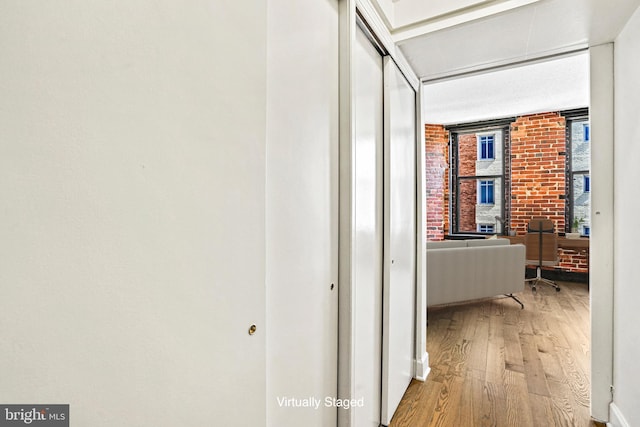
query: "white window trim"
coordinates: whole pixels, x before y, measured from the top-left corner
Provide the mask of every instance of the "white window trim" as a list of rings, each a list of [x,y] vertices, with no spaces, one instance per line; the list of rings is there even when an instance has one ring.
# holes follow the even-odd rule
[[[477,232],[488,233],[495,233],[495,224],[481,223],[482,224],[477,224]],[[481,228],[483,227],[490,227],[493,229],[490,231],[482,231]]]
[[[477,159],[478,161],[487,162],[492,162],[496,160],[497,146],[498,136],[497,138],[499,132],[493,131],[491,132],[487,132],[475,133],[476,137]],[[488,136],[493,136],[493,158],[489,158],[485,159],[481,158],[482,150],[481,142],[481,138]]]
[[[496,197],[495,198],[496,190],[496,186],[495,179],[491,178],[492,179],[477,179],[477,205],[486,206],[494,206]],[[482,184],[484,181],[493,183],[493,203],[483,203],[481,199],[481,194],[482,194],[481,190]]]

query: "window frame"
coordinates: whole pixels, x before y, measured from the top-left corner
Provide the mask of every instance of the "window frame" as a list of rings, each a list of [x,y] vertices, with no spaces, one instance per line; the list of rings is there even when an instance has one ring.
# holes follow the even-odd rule
[[[449,203],[449,227],[448,234],[453,236],[460,235],[487,234],[469,230],[460,230],[461,216],[460,207],[460,184],[466,180],[491,179],[500,181],[500,191],[497,195],[494,183],[494,206],[498,201],[500,205],[500,216],[503,220],[502,229],[503,234],[510,226],[510,195],[507,191],[510,187],[511,174],[510,165],[510,136],[511,126],[517,117],[507,117],[507,118],[451,125],[445,127],[449,132]],[[458,144],[459,136],[472,133],[478,135],[494,135],[494,158],[497,150],[496,144],[501,144],[502,153],[501,160],[501,174],[496,175],[468,176],[458,176],[459,165]],[[488,162],[497,160],[482,160],[477,157],[478,161]]]
[[[495,131],[490,133],[476,133],[477,153],[477,159],[480,161],[495,161],[495,152],[496,154],[495,145],[496,135]],[[483,138],[491,138],[491,141],[483,141]],[[487,158],[483,154],[485,150],[487,153]],[[489,158],[489,147],[491,150],[491,155]],[[486,150],[484,149],[486,145]]]
[[[587,143],[591,142],[590,141],[590,123],[588,122],[584,124],[583,125],[583,134],[584,136],[583,141]]]
[[[575,217],[574,200],[574,194],[573,183],[575,178],[580,175],[589,176],[589,188],[590,186],[590,170],[573,170],[572,165],[573,154],[572,151],[572,126],[574,122],[578,122],[587,121],[583,125],[589,129],[589,139],[583,138],[583,142],[590,144],[590,131],[589,112],[587,108],[582,109],[571,110],[561,113],[565,118],[565,145],[566,149],[565,156],[565,192],[564,196],[565,202],[565,232],[571,232],[573,222]]]
[[[477,182],[479,187],[477,192],[478,196],[477,205],[495,205],[495,179],[478,179]],[[483,201],[483,195],[487,197],[489,193],[488,191],[490,188],[491,201]],[[486,187],[487,192],[483,191],[483,187]]]
[[[477,231],[478,233],[487,234],[495,234],[495,224],[477,224]],[[482,229],[483,227],[487,228],[483,231]]]

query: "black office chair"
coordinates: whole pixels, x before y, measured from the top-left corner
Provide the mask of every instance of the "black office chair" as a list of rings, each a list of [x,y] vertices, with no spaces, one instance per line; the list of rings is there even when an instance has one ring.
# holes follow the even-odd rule
[[[525,236],[526,256],[526,265],[536,265],[536,277],[524,280],[531,285],[532,291],[536,292],[536,284],[541,283],[553,287],[556,291],[560,291],[560,287],[553,281],[542,277],[542,266],[558,266],[558,256],[557,235],[554,230],[554,222],[546,218],[534,218],[529,222],[527,232]]]

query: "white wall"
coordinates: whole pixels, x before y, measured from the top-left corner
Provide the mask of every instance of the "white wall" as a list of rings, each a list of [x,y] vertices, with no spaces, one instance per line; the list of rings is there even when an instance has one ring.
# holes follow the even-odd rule
[[[338,0],[308,0],[296,2],[285,0],[268,0],[268,32],[267,163],[267,389],[267,424],[271,426],[336,426],[336,408],[324,407],[324,398],[337,396],[337,288],[338,128]],[[278,405],[278,398],[289,397],[303,399],[311,396],[322,400],[321,408],[294,408]]]
[[[640,10],[637,10],[615,41],[615,173],[614,212],[615,216],[614,251],[615,255],[614,268],[615,285],[614,304],[614,404],[630,425],[640,425],[640,366],[637,362],[640,357],[640,329],[636,326],[639,318],[637,303],[640,298],[640,289],[637,285],[637,243],[640,238],[637,212],[640,207],[640,200],[632,195],[637,194],[637,183],[640,179],[640,170],[637,163],[640,158],[640,126],[638,120],[640,93],[640,82],[638,78],[640,71],[640,58],[637,53],[640,49]]]
[[[191,1],[141,0],[135,2],[6,0],[0,3],[0,370],[0,403],[70,403],[72,426],[108,426],[265,425],[265,332],[264,311],[265,220],[266,2]],[[259,327],[252,338],[246,330],[252,322]]]

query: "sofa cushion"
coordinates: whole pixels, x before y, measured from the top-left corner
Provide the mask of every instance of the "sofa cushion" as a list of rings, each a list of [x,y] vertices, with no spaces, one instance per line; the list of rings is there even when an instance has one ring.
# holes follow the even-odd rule
[[[493,246],[497,246],[510,245],[510,240],[503,238],[498,238],[496,239],[491,239],[471,240],[467,240],[467,247],[478,247]]]
[[[441,241],[428,241],[426,246],[427,250],[435,249],[456,248],[463,248],[467,246],[466,241],[464,240],[445,240]]]

